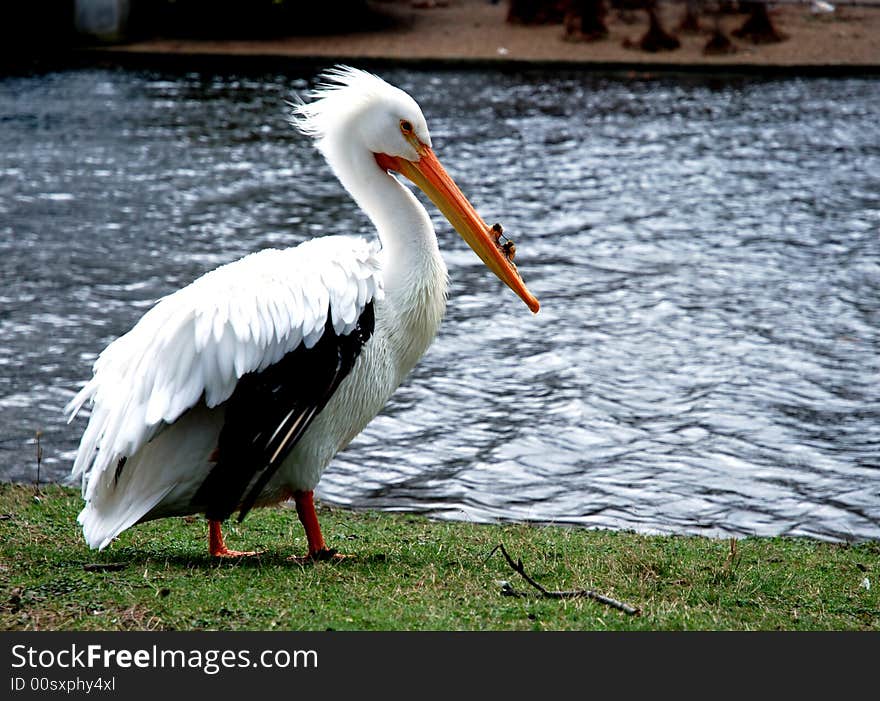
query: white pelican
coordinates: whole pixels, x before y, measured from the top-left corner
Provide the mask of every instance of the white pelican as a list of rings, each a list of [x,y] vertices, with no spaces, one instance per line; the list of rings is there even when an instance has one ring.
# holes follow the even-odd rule
[[[310,136],[348,192],[376,226],[379,242],[341,235],[318,238],[284,250],[264,250],[218,268],[156,303],[130,331],[113,342],[96,359],[92,378],[66,407],[71,420],[88,400],[92,410],[71,473],[81,478],[85,505],[78,518],[89,546],[103,549],[121,532],[137,523],[163,517],[204,513],[209,521],[209,549],[212,556],[247,555],[226,548],[219,525],[237,510],[241,521],[250,509],[293,498],[307,537],[309,560],[335,557],[323,538],[313,504],[313,491],[327,465],[381,409],[433,340],[446,306],[447,272],[427,210],[390,172],[402,174],[423,190],[488,267],[536,313],[539,307],[512,264],[511,246],[499,244],[500,228],[487,226],[436,159],[424,116],[413,98],[372,74],[340,66],[326,73],[308,102],[294,105],[293,123]]]

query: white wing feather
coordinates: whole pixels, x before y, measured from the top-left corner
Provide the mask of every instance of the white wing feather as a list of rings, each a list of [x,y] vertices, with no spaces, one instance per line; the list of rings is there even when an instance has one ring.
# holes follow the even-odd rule
[[[323,334],[329,309],[334,330],[338,335],[352,332],[367,302],[384,297],[377,243],[351,237],[335,236],[311,240],[291,249],[260,251],[208,273],[190,285],[160,300],[128,333],[114,341],[100,355],[93,366],[93,377],[66,407],[70,421],[89,399],[93,408],[71,473],[82,480],[83,495],[88,501],[106,469],[114,469],[119,459],[138,451],[163,424],[170,424],[203,399],[208,408],[219,405],[231,396],[240,377],[249,372],[264,370],[301,344],[311,348]]]

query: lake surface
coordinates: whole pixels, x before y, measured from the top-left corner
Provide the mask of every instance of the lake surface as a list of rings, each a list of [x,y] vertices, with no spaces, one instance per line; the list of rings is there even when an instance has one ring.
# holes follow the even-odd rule
[[[479,521],[522,520],[717,536],[803,535],[832,540],[880,539],[880,87],[872,79],[631,79],[572,73],[426,72],[407,68],[382,74],[414,95],[427,115],[437,153],[488,222],[501,221],[516,243],[520,272],[544,306],[536,317],[493,277],[439,215],[434,216],[452,280],[448,315],[433,347],[387,408],[329,469],[318,490],[322,499],[341,504]],[[228,75],[88,69],[0,80],[0,480],[33,480],[36,430],[42,431],[42,479],[64,479],[86,420],[67,425],[60,410],[87,377],[97,353],[159,299],[216,266],[260,248],[290,246],[315,235],[372,232],[310,144],[288,126],[284,99],[306,86],[307,74]]]

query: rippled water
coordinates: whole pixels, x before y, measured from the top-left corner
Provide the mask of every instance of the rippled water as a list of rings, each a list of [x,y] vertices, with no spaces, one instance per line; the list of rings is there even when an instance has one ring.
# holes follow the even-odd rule
[[[428,116],[438,153],[487,221],[501,221],[517,241],[519,269],[544,306],[536,318],[496,280],[438,216],[439,236],[453,277],[448,315],[435,345],[383,413],[330,468],[318,490],[325,500],[362,507],[416,511],[469,520],[519,519],[665,532],[741,535],[789,534],[848,540],[880,537],[880,88],[877,80],[640,80],[577,74],[395,71],[384,75],[413,93]],[[283,99],[303,85],[303,74],[245,76],[82,70],[0,81],[0,478],[33,479],[35,430],[42,430],[44,475],[63,479],[85,421],[66,426],[60,410],[87,375],[97,352],[131,325],[155,300],[216,266],[259,248],[292,245],[315,234],[371,232],[313,149],[287,126]]]

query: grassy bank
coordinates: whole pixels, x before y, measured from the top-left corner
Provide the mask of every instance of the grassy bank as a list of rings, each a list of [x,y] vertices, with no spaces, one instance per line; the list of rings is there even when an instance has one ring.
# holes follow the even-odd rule
[[[650,537],[627,533],[518,525],[492,526],[433,521],[408,515],[355,512],[324,507],[319,513],[328,543],[355,557],[339,562],[301,566],[286,559],[305,550],[304,535],[293,510],[282,508],[253,512],[242,525],[225,528],[230,548],[265,550],[258,558],[217,562],[207,556],[204,519],[171,519],[139,526],[124,534],[102,554],[87,550],[74,519],[81,503],[77,492],[59,487],[45,488],[36,500],[32,487],[0,485],[0,629],[241,629],[522,630],[791,629],[880,630],[880,542],[841,546],[802,539],[744,539],[732,551],[729,541],[690,537]],[[515,558],[521,557],[529,574],[549,589],[592,589],[641,608],[641,614],[633,617],[589,599],[543,599],[499,555],[485,556],[501,541]],[[502,596],[501,579],[528,596]]]

